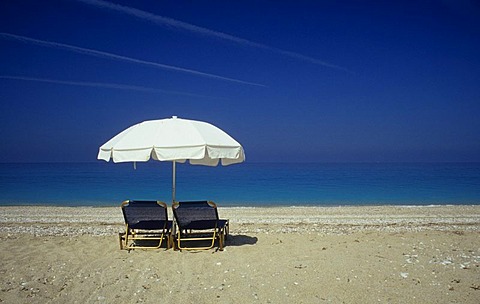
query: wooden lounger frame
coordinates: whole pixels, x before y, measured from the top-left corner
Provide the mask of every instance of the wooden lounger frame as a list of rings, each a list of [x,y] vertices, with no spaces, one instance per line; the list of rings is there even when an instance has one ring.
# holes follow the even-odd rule
[[[215,209],[215,212],[217,216],[216,222],[214,228],[200,229],[184,229],[180,227],[175,210],[180,206],[181,202],[177,202],[173,203],[172,208],[176,220],[177,226],[177,231],[175,235],[175,249],[180,250],[205,250],[213,248],[217,239],[218,241],[218,250],[223,251],[225,240],[229,233],[229,220],[224,220],[218,219],[218,214],[216,211],[217,207],[214,202],[208,201],[208,205]],[[196,247],[190,247],[182,245],[182,243],[186,243],[194,241],[208,241],[211,240],[211,242],[208,246]],[[222,227],[218,227],[218,222],[225,222],[225,225]],[[212,221],[216,221],[213,218]]]
[[[172,232],[172,229],[168,227],[168,216],[162,229],[154,230],[136,229],[132,229],[127,222],[125,223],[126,227],[124,233],[119,233],[119,237],[120,249],[130,250],[135,249],[159,249],[162,245],[164,238],[167,242],[167,249],[172,248],[174,244]],[[140,246],[136,245],[135,241],[155,241],[158,240],[158,244],[154,246]],[[156,201],[157,204],[167,210],[167,206],[164,202]],[[121,204],[122,209],[131,202],[127,200]]]

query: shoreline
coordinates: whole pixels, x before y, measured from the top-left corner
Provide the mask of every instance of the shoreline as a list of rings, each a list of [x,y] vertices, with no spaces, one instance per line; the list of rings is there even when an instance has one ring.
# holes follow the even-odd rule
[[[290,207],[218,207],[219,216],[230,220],[232,231],[240,233],[265,232],[280,233],[298,233],[343,234],[356,231],[384,231],[388,232],[427,231],[435,230],[442,231],[480,231],[480,205],[451,205],[411,206],[384,206],[354,206],[304,207],[300,206]],[[0,233],[12,234],[19,233],[25,233],[35,235],[114,235],[123,230],[124,222],[120,207],[65,207],[43,206],[0,206]],[[169,218],[173,218],[172,211],[168,208]]]
[[[302,208],[319,207],[323,207],[327,208],[332,207],[406,207],[404,208],[413,207],[439,207],[444,206],[448,207],[461,206],[480,206],[480,201],[478,202],[464,203],[466,202],[458,203],[447,202],[425,203],[366,203],[357,204],[355,203],[281,203],[221,203],[222,208],[294,208],[298,207]],[[114,204],[67,204],[39,203],[0,203],[0,207],[56,207],[63,208],[61,207],[78,208],[113,208],[120,207],[122,202]],[[171,201],[166,201],[158,200],[167,204],[167,206],[171,206]],[[218,201],[212,200],[216,203]]]

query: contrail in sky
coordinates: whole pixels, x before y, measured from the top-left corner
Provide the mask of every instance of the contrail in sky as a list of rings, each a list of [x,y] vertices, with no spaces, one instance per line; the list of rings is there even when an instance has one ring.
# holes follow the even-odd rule
[[[0,75],[0,79],[18,80],[25,81],[45,82],[46,83],[61,84],[77,86],[81,86],[103,88],[116,89],[147,92],[160,93],[189,96],[192,97],[205,97],[212,98],[212,97],[201,95],[184,92],[172,91],[139,86],[135,86],[122,84],[110,83],[86,82],[70,81],[60,80],[44,78],[40,78],[20,76]]]
[[[25,43],[30,43],[46,47],[57,48],[102,58],[106,58],[146,65],[158,68],[177,71],[195,75],[205,77],[206,77],[249,85],[265,87],[264,85],[245,81],[212,74],[202,72],[194,70],[147,61],[133,58],[91,49],[83,48],[66,44],[35,39],[23,36],[0,32],[0,38],[16,40]]]
[[[271,51],[280,54],[327,67],[347,71],[345,72],[350,72],[348,69],[314,58],[294,52],[284,50],[259,43],[221,32],[205,28],[177,20],[157,15],[134,8],[100,0],[76,0],[83,3],[92,5],[100,8],[104,8],[127,14],[145,20],[164,26],[186,30],[195,33],[230,41],[239,44]]]

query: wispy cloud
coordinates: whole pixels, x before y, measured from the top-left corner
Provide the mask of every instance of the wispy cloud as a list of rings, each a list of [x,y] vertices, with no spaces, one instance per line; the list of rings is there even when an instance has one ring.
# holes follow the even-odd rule
[[[52,79],[46,78],[40,78],[21,76],[4,75],[0,75],[0,79],[27,81],[42,82],[47,83],[67,85],[78,86],[93,87],[100,88],[115,89],[135,91],[147,92],[167,94],[176,95],[180,95],[192,97],[200,97],[215,98],[208,96],[185,92],[165,90],[147,87],[121,84],[113,83],[89,82],[71,81]]]
[[[273,47],[221,32],[209,29],[173,19],[157,15],[134,8],[100,0],[76,0],[83,3],[92,5],[100,8],[109,9],[139,18],[160,25],[184,30],[203,35],[217,38],[229,41],[246,46],[267,50],[286,56],[315,64],[348,72],[351,72],[346,68],[336,65],[311,57],[294,52]]]
[[[205,77],[238,83],[242,84],[265,87],[265,85],[260,84],[236,79],[217,75],[179,67],[133,58],[96,50],[79,47],[66,44],[35,39],[33,38],[6,33],[0,33],[0,38],[1,38],[19,41],[25,43],[29,43],[42,46],[67,50],[82,54],[103,58],[113,59],[122,61],[145,65],[157,68],[171,70],[195,75]]]

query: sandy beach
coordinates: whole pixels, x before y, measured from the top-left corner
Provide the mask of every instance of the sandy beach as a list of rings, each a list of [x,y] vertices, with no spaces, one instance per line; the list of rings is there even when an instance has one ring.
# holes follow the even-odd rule
[[[219,206],[220,217],[231,219],[231,233],[224,251],[209,250],[205,251],[143,250],[125,251],[119,250],[118,233],[123,230],[123,218],[119,207],[96,208],[90,207],[0,207],[1,264],[0,269],[0,302],[9,303],[163,303],[167,301],[181,303],[458,303],[480,303],[480,206],[446,206],[412,207],[376,206],[362,207],[285,207],[279,208],[223,207]]]

